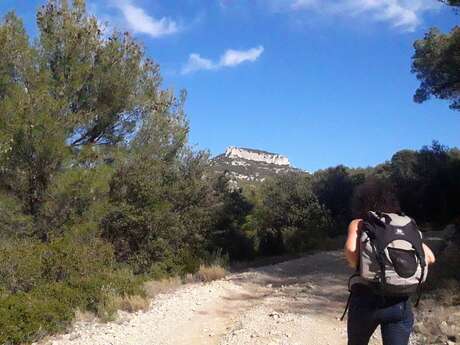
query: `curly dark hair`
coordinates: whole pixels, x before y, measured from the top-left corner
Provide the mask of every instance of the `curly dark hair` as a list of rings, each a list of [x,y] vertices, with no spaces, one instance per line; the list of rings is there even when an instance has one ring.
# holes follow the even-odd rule
[[[364,218],[369,210],[391,213],[400,213],[401,209],[400,204],[395,192],[395,189],[391,183],[385,180],[374,177],[370,177],[361,185],[355,189],[352,201],[352,213],[355,218]]]

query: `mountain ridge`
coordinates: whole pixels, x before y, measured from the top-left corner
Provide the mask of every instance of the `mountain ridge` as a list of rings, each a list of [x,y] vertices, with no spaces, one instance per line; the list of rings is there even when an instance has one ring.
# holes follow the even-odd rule
[[[241,147],[229,146],[224,153],[218,155],[211,159],[211,164],[217,173],[226,173],[232,180],[241,181],[262,182],[268,177],[295,172],[305,172],[303,170],[293,167],[287,156],[259,149]]]

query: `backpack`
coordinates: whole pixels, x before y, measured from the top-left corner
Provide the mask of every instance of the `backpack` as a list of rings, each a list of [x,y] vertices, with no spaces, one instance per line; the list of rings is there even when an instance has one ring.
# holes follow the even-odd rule
[[[426,280],[428,270],[425,260],[425,254],[423,248],[422,234],[413,219],[403,214],[375,212],[370,211],[363,223],[363,228],[360,236],[359,255],[359,264],[356,273],[351,276],[349,282],[349,290],[354,283],[364,284],[372,288],[375,292],[383,297],[388,296],[407,296],[418,293],[416,307],[420,299],[422,285]],[[346,312],[346,307],[342,320]]]

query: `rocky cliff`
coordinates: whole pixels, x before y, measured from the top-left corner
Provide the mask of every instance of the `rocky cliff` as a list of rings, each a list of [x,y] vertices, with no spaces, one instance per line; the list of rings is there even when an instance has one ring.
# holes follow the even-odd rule
[[[301,172],[301,170],[293,167],[290,163],[288,158],[282,155],[265,151],[255,149],[234,147],[227,147],[226,152],[212,159],[212,165],[217,173],[222,173],[226,172],[233,180],[256,181],[262,181],[269,176],[292,172]]]

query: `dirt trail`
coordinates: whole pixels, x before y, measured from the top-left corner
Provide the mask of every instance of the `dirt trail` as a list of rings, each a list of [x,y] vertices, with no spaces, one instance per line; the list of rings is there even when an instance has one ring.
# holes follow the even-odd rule
[[[340,252],[325,252],[278,264],[249,270],[243,273],[233,274],[223,280],[205,284],[189,285],[174,293],[162,295],[155,299],[147,312],[128,315],[122,313],[116,322],[105,324],[78,323],[72,332],[50,341],[54,345],[215,345],[342,345],[346,344],[346,324],[337,320],[343,310],[347,295],[345,284],[349,273]]]

